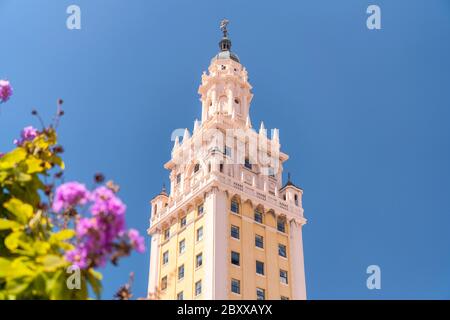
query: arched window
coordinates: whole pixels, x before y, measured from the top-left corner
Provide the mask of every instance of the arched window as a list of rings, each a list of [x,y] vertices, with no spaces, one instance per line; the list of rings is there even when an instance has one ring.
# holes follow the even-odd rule
[[[233,213],[239,214],[239,201],[238,203],[237,199],[232,199],[231,203],[231,207],[230,208]]]
[[[280,217],[279,217],[277,219],[277,230],[284,233],[286,232],[286,226],[285,219]]]

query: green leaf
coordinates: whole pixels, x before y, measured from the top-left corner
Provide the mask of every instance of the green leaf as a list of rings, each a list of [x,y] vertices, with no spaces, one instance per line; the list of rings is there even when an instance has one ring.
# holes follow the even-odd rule
[[[8,169],[12,168],[17,164],[22,161],[26,158],[27,154],[26,150],[20,147],[19,147],[1,157],[0,160],[0,170]]]
[[[11,233],[5,238],[4,242],[5,246],[11,251],[14,251],[19,245],[19,239],[23,234],[23,232],[21,231],[16,231]]]
[[[21,227],[22,226],[18,223],[17,222],[5,219],[1,219],[0,217],[0,230],[4,230],[13,229]]]
[[[37,258],[37,261],[43,265],[45,271],[55,271],[56,269],[61,267],[67,264],[67,263],[62,257],[55,255],[50,254],[48,255],[42,256]]]
[[[100,299],[101,292],[102,290],[102,286],[101,282],[102,278],[102,274],[94,270],[95,269],[90,268],[87,273],[87,279],[92,289],[95,294],[97,299]]]
[[[32,217],[33,213],[33,208],[31,205],[24,203],[20,200],[16,198],[11,198],[10,200],[6,202],[3,206],[9,211],[16,216],[19,221],[23,223],[27,223],[28,219]]]
[[[25,162],[27,166],[27,170],[26,172],[27,174],[31,174],[41,172],[45,169],[44,168],[42,165],[43,161],[37,158],[33,157],[29,157]]]
[[[50,243],[56,243],[62,241],[68,240],[74,237],[75,235],[75,231],[72,229],[65,229],[53,234],[52,234],[49,240]]]

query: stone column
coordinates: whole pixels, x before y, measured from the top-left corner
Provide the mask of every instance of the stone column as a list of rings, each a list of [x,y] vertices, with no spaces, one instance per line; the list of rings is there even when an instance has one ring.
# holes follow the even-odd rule
[[[289,246],[289,258],[291,266],[290,279],[292,291],[292,300],[306,300],[306,288],[304,266],[303,246],[302,241],[302,225],[294,220],[290,221],[289,235],[290,239]]]
[[[158,290],[159,268],[159,254],[160,234],[158,230],[156,233],[152,234],[151,238],[150,261],[149,274],[148,297],[153,299],[157,297]]]

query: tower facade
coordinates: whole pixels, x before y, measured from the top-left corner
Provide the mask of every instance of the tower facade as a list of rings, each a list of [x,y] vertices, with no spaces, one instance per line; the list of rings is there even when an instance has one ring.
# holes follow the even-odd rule
[[[302,205],[303,190],[293,184],[289,178],[286,184],[282,182],[283,164],[289,157],[280,150],[279,129],[272,129],[270,138],[262,122],[258,131],[252,128],[249,112],[253,95],[246,70],[232,51],[227,29],[228,21],[224,20],[221,25],[223,37],[219,44],[220,51],[211,61],[208,71],[203,73],[199,90],[202,112],[202,122],[195,120],[192,135],[187,128],[181,141],[176,137],[171,157],[164,167],[170,171],[170,191],[164,190],[151,200],[151,217],[148,232],[151,237],[151,250],[148,293],[149,299],[306,299],[302,234],[302,227],[306,222]]]

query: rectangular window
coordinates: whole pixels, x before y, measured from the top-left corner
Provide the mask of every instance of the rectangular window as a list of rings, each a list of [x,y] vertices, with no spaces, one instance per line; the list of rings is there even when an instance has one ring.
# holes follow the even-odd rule
[[[239,214],[239,203],[237,201],[233,200],[231,202],[231,211],[234,213]]]
[[[236,239],[240,239],[240,230],[238,226],[232,225],[231,226],[231,237]]]
[[[183,254],[185,251],[185,239],[184,239],[180,241],[179,244],[179,254]]]
[[[185,227],[187,223],[187,219],[185,215],[184,218],[183,216],[180,220],[180,228],[181,228]]]
[[[184,269],[184,264],[182,265],[178,268],[178,280],[180,280],[184,278],[184,273],[185,267]]]
[[[202,240],[203,238],[203,227],[199,227],[197,230],[196,235],[196,240],[197,242]]]
[[[255,235],[255,246],[259,248],[264,248],[264,240],[263,236],[257,235]]]
[[[202,290],[202,284],[201,280],[200,280],[196,282],[195,285],[195,295],[197,296],[201,294]]]
[[[231,252],[231,262],[233,265],[240,266],[240,254],[238,252],[232,251]]]
[[[260,261],[256,261],[256,273],[260,275],[264,275],[264,263]]]
[[[178,185],[181,181],[181,174],[177,174],[176,177],[176,182]]]
[[[170,228],[168,228],[164,230],[164,240],[168,240],[170,237]]]
[[[182,291],[178,293],[177,296],[177,300],[184,300],[184,295],[183,291]]]
[[[166,290],[167,288],[167,276],[164,276],[161,280],[161,290]]]
[[[231,292],[238,294],[240,294],[240,280],[235,279],[231,279]]]
[[[224,151],[225,155],[231,157],[231,148],[227,146],[225,146],[225,150]]]
[[[197,255],[196,258],[196,268],[200,268],[198,267],[202,266],[202,253],[201,253]]]
[[[265,300],[265,290],[260,288],[256,288],[256,292],[257,300]]]
[[[259,223],[263,223],[263,217],[262,213],[257,210],[255,210],[254,215],[254,220]]]
[[[202,204],[200,205],[199,205],[197,209],[198,209],[198,216],[201,216],[203,214],[204,210],[203,204]]]
[[[287,256],[286,250],[286,246],[282,244],[278,244],[278,250],[279,256],[286,258]]]
[[[288,284],[288,272],[284,270],[281,270],[280,268],[280,282],[284,284]]]
[[[286,232],[285,229],[285,220],[280,218],[278,218],[277,221],[277,230],[284,233]]]
[[[163,254],[163,259],[162,264],[165,265],[169,262],[169,251],[165,251]]]
[[[247,157],[245,160],[245,162],[244,166],[247,168],[251,170],[252,169],[252,165]]]
[[[281,300],[289,300],[289,297],[283,296],[281,296]]]

